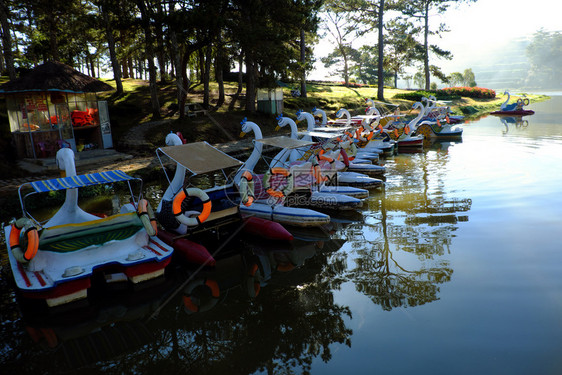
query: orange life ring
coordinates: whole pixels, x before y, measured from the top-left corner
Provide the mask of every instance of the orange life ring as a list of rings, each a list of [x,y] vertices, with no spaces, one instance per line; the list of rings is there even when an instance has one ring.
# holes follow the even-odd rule
[[[254,186],[253,175],[248,171],[244,171],[240,181],[239,188],[241,199],[242,204],[248,207],[252,205],[255,199],[254,192]]]
[[[211,211],[212,205],[208,195],[202,190],[198,188],[190,188],[186,189],[184,188],[174,197],[172,207],[173,213],[176,219],[179,223],[184,224],[189,227],[194,227],[204,222],[208,217]],[[185,215],[182,209],[182,203],[186,198],[192,196],[200,199],[203,205],[203,209],[197,217],[189,217]]]
[[[257,297],[261,289],[261,285],[260,281],[263,277],[260,269],[257,263],[253,263],[248,272],[248,276],[245,280],[247,290],[249,298],[253,298]]]
[[[39,237],[37,229],[28,218],[21,218],[12,223],[10,232],[9,243],[12,253],[18,262],[25,264],[29,262],[37,254],[39,243]],[[20,242],[20,237],[26,241],[25,247]],[[25,250],[21,249],[24,247]],[[23,236],[22,234],[23,229]]]
[[[157,235],[157,224],[154,212],[149,202],[145,199],[140,199],[138,205],[137,213],[143,225],[149,236],[153,236]]]
[[[328,178],[322,174],[322,172],[319,164],[315,163],[311,168],[311,172],[314,178],[316,183],[319,184],[326,181]]]
[[[199,278],[192,281],[186,286],[184,290],[183,301],[185,310],[188,314],[207,311],[214,307],[217,303],[220,295],[220,289],[217,282],[212,279]],[[203,303],[201,298],[194,296],[193,291],[200,287],[206,287],[210,293],[210,298]]]
[[[325,155],[325,150],[321,150],[317,156],[318,161],[326,161],[331,164],[335,162],[335,159],[331,157]]]

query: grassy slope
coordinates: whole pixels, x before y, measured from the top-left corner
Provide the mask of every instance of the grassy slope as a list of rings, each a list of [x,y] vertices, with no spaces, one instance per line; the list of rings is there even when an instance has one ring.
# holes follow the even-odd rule
[[[275,115],[258,113],[249,113],[244,110],[244,101],[238,101],[229,109],[231,99],[236,90],[236,83],[225,83],[226,103],[218,109],[212,107],[210,112],[216,123],[204,116],[178,119],[175,84],[159,85],[159,98],[163,119],[168,120],[154,128],[144,137],[156,147],[162,145],[165,135],[171,131],[180,131],[189,142],[205,140],[211,143],[219,143],[239,139],[240,121],[245,117],[259,125],[265,135],[273,134],[276,124]],[[131,79],[125,79],[124,84],[124,94],[118,98],[111,92],[99,94],[99,100],[108,100],[110,104],[110,115],[114,140],[117,150],[149,155],[154,153],[154,148],[139,150],[131,150],[123,149],[123,140],[129,129],[137,125],[151,120],[151,106],[149,89],[147,81]],[[284,115],[294,118],[298,109],[309,111],[314,107],[323,108],[328,115],[332,115],[340,108],[348,108],[352,114],[360,114],[364,112],[366,98],[375,98],[377,89],[373,87],[347,88],[342,86],[319,84],[307,84],[308,98],[295,98],[291,97],[289,88],[284,88]],[[456,114],[469,113],[480,114],[497,109],[504,100],[503,95],[499,95],[495,100],[476,100],[464,98],[455,101],[450,104]],[[10,137],[4,100],[0,100],[0,143],[8,145]],[[3,156],[0,162],[0,172],[4,178],[23,176],[22,172],[13,167],[15,161]],[[403,100],[394,100],[393,96],[406,90],[385,89],[385,97],[387,101],[399,105],[404,112],[411,108],[412,102]],[[188,97],[188,103],[201,103],[203,95],[201,84],[191,88]],[[211,84],[211,104],[216,103],[218,92],[217,84]],[[541,98],[531,96],[531,102]],[[114,85],[114,81],[106,80],[109,84]],[[460,107],[466,111],[461,112]]]

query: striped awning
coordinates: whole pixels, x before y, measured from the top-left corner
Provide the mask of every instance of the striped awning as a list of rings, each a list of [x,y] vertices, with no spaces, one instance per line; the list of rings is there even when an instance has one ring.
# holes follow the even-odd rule
[[[52,191],[69,189],[101,184],[132,180],[136,178],[130,176],[119,170],[102,172],[90,174],[86,174],[68,177],[64,177],[31,182],[29,183],[37,193]]]

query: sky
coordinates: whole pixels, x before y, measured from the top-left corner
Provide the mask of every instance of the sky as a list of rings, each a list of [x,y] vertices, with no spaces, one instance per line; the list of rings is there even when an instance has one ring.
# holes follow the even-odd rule
[[[461,72],[473,65],[489,60],[502,53],[501,46],[507,45],[511,40],[526,37],[530,37],[542,27],[545,31],[562,31],[562,19],[559,12],[555,7],[559,6],[557,1],[547,0],[479,0],[472,3],[452,4],[444,14],[432,14],[429,25],[438,25],[442,22],[446,24],[451,31],[443,34],[441,40],[437,37],[429,43],[437,44],[442,48],[452,52],[454,58],[450,61],[442,60],[429,61],[430,63],[440,66],[443,72],[447,74],[457,71]],[[328,72],[322,66],[319,58],[327,55],[332,48],[328,41],[324,39],[315,50],[317,62],[315,66],[315,71],[310,74],[309,79],[336,79],[339,77],[330,77]],[[353,48],[358,48],[361,44],[357,43]],[[376,39],[376,33],[372,38]]]

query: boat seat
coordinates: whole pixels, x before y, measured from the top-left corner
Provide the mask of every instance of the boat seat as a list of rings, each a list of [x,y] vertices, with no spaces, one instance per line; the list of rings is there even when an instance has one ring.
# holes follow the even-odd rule
[[[67,224],[50,227],[42,230],[39,239],[39,249],[44,250],[58,252],[70,252],[94,245],[101,245],[109,241],[116,240],[123,240],[130,237],[139,231],[143,226],[141,220],[135,212],[113,215],[106,218],[74,224]]]

